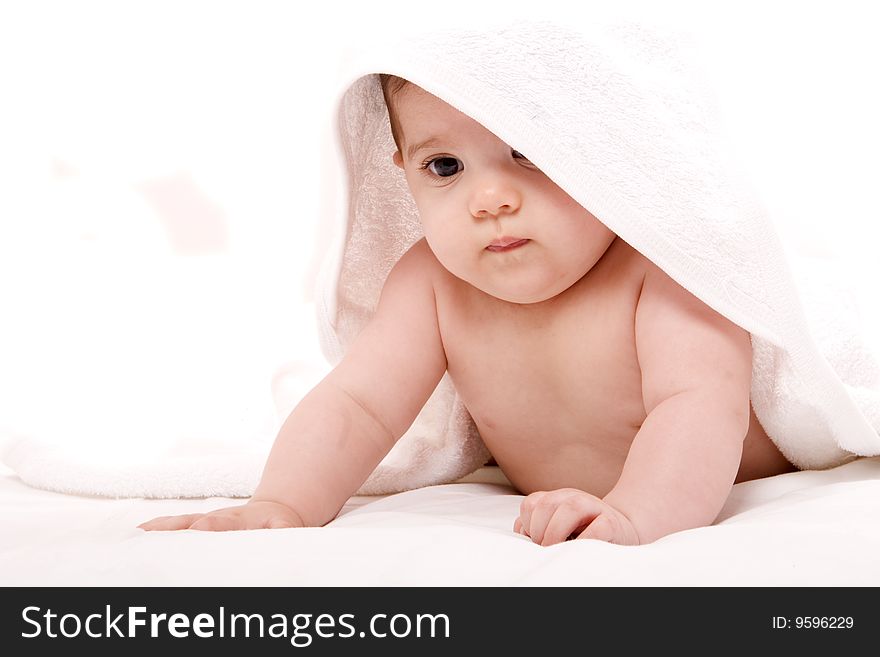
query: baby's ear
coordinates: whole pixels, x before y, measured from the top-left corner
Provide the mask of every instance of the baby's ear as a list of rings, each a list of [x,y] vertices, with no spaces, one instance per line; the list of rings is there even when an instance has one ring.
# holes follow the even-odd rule
[[[395,165],[402,169],[404,168],[402,156],[399,150],[394,152],[392,159]]]

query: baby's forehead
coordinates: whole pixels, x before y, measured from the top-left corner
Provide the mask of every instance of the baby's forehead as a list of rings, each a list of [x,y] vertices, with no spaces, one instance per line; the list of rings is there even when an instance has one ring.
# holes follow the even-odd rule
[[[463,125],[473,121],[471,117],[463,113],[439,97],[418,87],[415,91],[405,92],[394,100],[397,117],[403,121],[416,122],[420,125],[429,126],[437,133],[445,132],[453,135]]]
[[[456,148],[468,145],[475,146],[501,140],[497,136],[470,116],[462,112],[436,95],[413,83],[409,82],[392,98],[394,106],[390,113],[390,118],[398,124],[404,159],[411,159],[418,151],[430,148]]]
[[[412,83],[408,83],[392,95],[392,102],[398,107],[416,105],[426,105],[449,106],[442,99],[428,91]]]

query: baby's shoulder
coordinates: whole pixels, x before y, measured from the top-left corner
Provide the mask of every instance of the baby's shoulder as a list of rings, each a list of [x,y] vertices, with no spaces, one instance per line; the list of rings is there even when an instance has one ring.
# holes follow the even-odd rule
[[[422,237],[410,246],[400,259],[397,266],[405,266],[413,277],[417,276],[419,280],[429,282],[435,288],[442,286],[444,281],[455,278],[443,265],[438,259],[428,244],[426,238]]]
[[[391,268],[382,286],[373,320],[379,326],[390,326],[400,323],[402,317],[428,317],[428,325],[420,327],[430,333],[431,325],[430,317],[436,317],[436,306],[432,271],[434,258],[424,241],[420,240],[409,247]]]
[[[436,263],[436,258],[430,248],[425,237],[422,237],[411,245],[401,258],[408,258],[419,261],[424,265],[430,266],[432,260]]]
[[[632,246],[622,240],[618,239],[615,245],[617,247],[612,255],[611,267],[617,276],[633,281],[642,289],[646,281],[662,282],[667,285],[674,282],[663,269]]]
[[[420,270],[429,270],[433,265],[433,261],[437,261],[427,244],[425,238],[421,238],[410,246],[403,253],[394,264],[390,273],[403,269],[419,271]]]
[[[642,286],[646,277],[651,273],[662,272],[656,265],[632,246],[618,237],[612,244],[592,274],[596,285],[617,289],[622,292],[626,290],[635,290],[637,294]]]
[[[390,270],[383,286],[383,295],[389,290],[407,290],[406,294],[421,293],[430,293],[435,286],[439,272],[442,267],[426,242],[425,238],[421,238],[410,246],[397,261]]]
[[[392,272],[403,270],[411,281],[429,281],[434,282],[440,270],[445,271],[423,236],[410,246],[402,255],[394,266]]]

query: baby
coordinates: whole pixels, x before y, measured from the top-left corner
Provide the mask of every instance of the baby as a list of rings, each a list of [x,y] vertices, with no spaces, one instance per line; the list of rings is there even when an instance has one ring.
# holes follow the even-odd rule
[[[447,370],[491,454],[511,483],[526,495],[512,529],[544,547],[577,537],[630,545],[649,543],[668,534],[713,523],[735,483],[795,470],[759,425],[750,403],[751,345],[749,334],[701,302],[606,227],[527,159],[470,117],[405,79],[382,75],[382,84],[397,149],[392,160],[404,173],[425,233],[400,259],[386,279],[375,315],[337,366],[301,400],[281,428],[253,497],[246,504],[209,513],[157,518],[141,525],[144,530],[198,529],[215,530],[321,526],[332,520],[411,424]]]

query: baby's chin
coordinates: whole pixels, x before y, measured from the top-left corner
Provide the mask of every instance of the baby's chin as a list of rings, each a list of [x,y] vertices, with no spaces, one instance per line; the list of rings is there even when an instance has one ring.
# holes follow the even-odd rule
[[[573,282],[556,279],[553,283],[533,280],[506,280],[501,282],[476,279],[466,281],[486,294],[505,302],[522,305],[542,303],[555,298],[570,288]]]
[[[496,294],[483,290],[483,291],[501,301],[519,305],[529,305],[541,303],[549,300],[559,295],[557,294],[531,296],[527,296]]]
[[[583,276],[585,272],[575,272],[574,268],[557,263],[555,267],[539,258],[527,257],[514,261],[508,260],[493,265],[494,254],[490,254],[488,259],[484,257],[469,261],[455,260],[447,260],[437,255],[438,259],[450,273],[484,293],[504,302],[523,305],[542,303],[555,298],[570,288]],[[505,254],[501,258],[510,258],[511,254]]]

